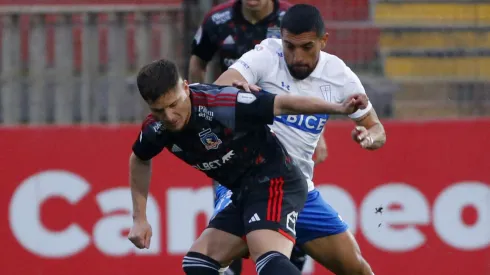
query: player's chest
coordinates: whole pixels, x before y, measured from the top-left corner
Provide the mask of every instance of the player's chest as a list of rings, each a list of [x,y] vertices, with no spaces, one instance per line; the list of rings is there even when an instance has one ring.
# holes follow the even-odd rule
[[[279,22],[271,22],[267,23],[252,25],[245,23],[231,23],[220,33],[219,39],[221,46],[221,52],[222,56],[227,56],[229,57],[238,58],[266,38],[279,38],[280,36]]]
[[[316,97],[316,98],[331,102],[336,102],[335,100],[339,96],[335,93],[338,91],[335,87],[328,83],[319,81],[299,81],[294,79],[286,73],[282,73],[280,71],[276,74],[272,74],[265,79],[260,81],[258,85],[267,91],[276,94],[285,94],[297,96],[303,96]]]
[[[216,121],[208,121],[204,118],[201,118],[198,123],[194,123],[193,127],[179,134],[174,135],[170,138],[170,142],[167,146],[167,149],[172,153],[183,160],[192,165],[198,163],[219,162],[218,159],[229,158],[237,152],[229,153],[229,152],[236,149],[236,136],[231,129]]]

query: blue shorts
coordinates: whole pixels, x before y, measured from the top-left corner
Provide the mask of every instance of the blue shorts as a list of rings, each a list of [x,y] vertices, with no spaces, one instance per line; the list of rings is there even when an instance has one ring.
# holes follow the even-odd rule
[[[326,202],[323,199],[318,191],[315,189],[308,193],[308,196],[304,207],[298,216],[298,219],[296,223],[296,228],[297,244],[301,245],[309,241],[319,238],[342,233],[348,230],[348,225],[342,220],[337,212]],[[227,206],[231,201],[232,192],[223,186],[219,185],[216,189],[215,196],[216,194],[215,207],[213,217]]]

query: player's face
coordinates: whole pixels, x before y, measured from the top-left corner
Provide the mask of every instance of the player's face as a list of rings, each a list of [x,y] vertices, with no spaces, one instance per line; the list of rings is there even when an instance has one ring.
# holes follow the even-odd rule
[[[161,121],[165,129],[172,131],[178,131],[182,130],[189,120],[191,112],[191,104],[189,94],[189,87],[187,81],[180,81],[177,86],[153,102],[148,104],[153,115]]]
[[[259,11],[266,8],[269,1],[270,2],[272,0],[242,0],[242,5],[243,3],[244,7],[251,11]]]
[[[328,34],[323,35],[320,39],[314,31],[297,34],[292,34],[286,30],[282,30],[282,38],[284,57],[291,75],[298,80],[302,80],[308,77],[312,73],[316,66],[319,59],[320,53],[325,46],[328,38]]]

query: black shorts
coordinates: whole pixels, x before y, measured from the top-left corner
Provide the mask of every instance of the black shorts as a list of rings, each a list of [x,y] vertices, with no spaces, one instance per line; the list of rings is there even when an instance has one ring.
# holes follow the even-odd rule
[[[272,173],[268,175],[263,173],[259,176],[249,177],[242,179],[242,187],[238,194],[234,193],[232,198],[232,202],[212,219],[207,227],[214,228],[224,231],[242,238],[254,230],[267,229],[277,231],[295,243],[296,237],[295,227],[298,214],[303,208],[306,201],[308,191],[307,182],[300,170],[296,167],[292,165],[291,169],[281,175],[277,173]]]

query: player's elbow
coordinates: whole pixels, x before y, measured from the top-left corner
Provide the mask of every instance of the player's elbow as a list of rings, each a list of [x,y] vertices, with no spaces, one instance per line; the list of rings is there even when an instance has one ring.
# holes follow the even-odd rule
[[[235,81],[242,82],[248,82],[242,75],[240,72],[235,69],[231,68],[229,68],[229,69],[222,73],[214,83],[214,84],[218,85],[227,86],[232,86]]]
[[[151,160],[144,160],[140,158],[133,152],[132,152],[129,159],[129,164],[131,168],[137,166],[146,166],[150,164]]]
[[[295,114],[290,108],[292,104],[290,99],[288,96],[280,95],[276,95],[274,99],[274,103],[273,110],[274,116],[277,116],[291,114]]]

